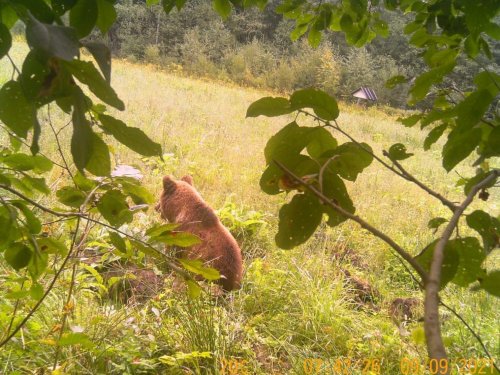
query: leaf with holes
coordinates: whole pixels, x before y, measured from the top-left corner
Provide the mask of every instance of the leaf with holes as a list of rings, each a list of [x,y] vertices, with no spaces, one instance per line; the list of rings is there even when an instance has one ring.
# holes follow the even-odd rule
[[[329,169],[339,174],[343,178],[354,182],[359,174],[372,163],[373,159],[371,147],[365,143],[358,144],[351,142],[346,142],[335,149],[335,150],[332,156],[336,156],[329,164]]]
[[[338,175],[328,170],[323,174],[323,184],[320,188],[323,194],[333,201],[337,205],[353,215],[355,211],[354,204],[350,198],[345,185],[342,179]],[[327,204],[323,204],[322,209],[328,216],[327,224],[332,227],[336,226],[347,220],[347,217],[343,215]]]
[[[290,202],[282,206],[279,213],[279,228],[275,238],[277,246],[283,249],[291,249],[307,241],[315,231],[321,221],[323,215],[321,206],[319,202],[318,198],[308,193],[303,194],[296,194]]]
[[[16,81],[10,81],[5,83],[0,90],[0,120],[17,135],[23,138],[27,137],[28,130],[34,125],[35,119],[35,113],[33,105],[28,102],[24,95],[20,83]]]
[[[397,143],[392,145],[389,149],[388,154],[389,158],[394,161],[404,160],[414,155],[413,153],[407,153],[406,146],[400,143]]]
[[[72,61],[74,58],[79,56],[79,42],[74,28],[46,24],[39,21],[33,17],[30,18],[26,25],[26,37],[29,47],[42,51],[49,56],[57,57],[67,61]]]
[[[69,207],[78,208],[85,202],[86,196],[84,193],[72,186],[65,186],[60,189],[56,192],[56,196],[58,199],[58,201]]]
[[[120,226],[126,223],[130,223],[133,219],[133,215],[126,201],[126,196],[118,190],[110,190],[103,195],[99,200],[97,204],[97,207],[99,211],[108,222],[112,225],[116,226]]]

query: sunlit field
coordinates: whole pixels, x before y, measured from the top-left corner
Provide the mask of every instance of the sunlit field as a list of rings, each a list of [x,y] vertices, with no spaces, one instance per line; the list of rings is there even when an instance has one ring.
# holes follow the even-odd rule
[[[240,242],[245,260],[243,288],[223,300],[207,297],[195,301],[173,290],[173,276],[152,259],[145,264],[155,272],[158,289],[148,298],[121,301],[102,292],[98,284],[106,284],[90,261],[79,267],[74,301],[75,307],[68,321],[70,330],[84,333],[90,338],[88,342],[64,346],[61,352],[59,374],[230,374],[230,366],[239,368],[237,374],[400,374],[406,360],[418,360],[423,366],[413,374],[424,374],[426,353],[422,323],[417,319],[398,327],[389,314],[389,307],[395,298],[422,297],[422,293],[389,247],[352,222],[333,229],[324,226],[305,245],[290,251],[279,250],[274,243],[279,206],[289,199],[284,195],[269,196],[260,191],[259,178],[265,167],[263,151],[268,138],[296,117],[245,119],[246,110],[252,102],[264,96],[287,95],[240,87],[231,84],[173,74],[156,66],[114,61],[112,85],[126,105],[126,111],[112,113],[131,126],[139,127],[163,147],[164,159],[143,158],[111,140],[114,163],[133,165],[142,171],[144,185],[156,196],[160,195],[162,175],[192,175],[196,187]],[[414,185],[403,180],[374,162],[349,189],[359,215],[382,230],[416,256],[431,240],[434,233],[426,225],[432,217],[449,215],[446,208]],[[379,156],[395,142],[404,143],[415,156],[403,162],[407,170],[453,201],[460,201],[462,187],[455,187],[458,175],[448,176],[440,164],[440,148],[437,144],[427,153],[421,147],[426,133],[404,127],[396,121],[402,113],[391,109],[341,103],[339,125],[358,140],[369,143]],[[41,308],[16,338],[0,351],[0,374],[33,374],[50,373],[54,362],[55,338],[70,275],[68,270]],[[498,312],[500,305],[494,297],[482,292],[465,291],[450,284],[442,294],[443,300],[457,311],[482,338],[487,349],[495,358],[500,354]],[[450,311],[443,309],[443,331],[451,360],[485,358],[484,350],[468,330]],[[8,298],[9,284],[0,289],[0,323],[8,322],[15,300]],[[139,234],[160,218],[152,208],[127,229]],[[69,120],[55,107],[41,116],[42,128],[50,119],[57,130],[64,127]],[[12,68],[4,58],[0,64],[1,83],[11,78]],[[50,184],[53,191],[63,182],[60,170],[53,168]],[[68,155],[71,130],[68,126],[62,132],[64,152]],[[59,158],[47,132],[42,140],[54,159]],[[17,42],[13,59],[20,61],[27,47]],[[12,269],[0,263],[0,283],[13,273]],[[89,241],[89,248],[95,247],[103,233],[97,233]],[[9,141],[6,133],[0,129],[1,144]],[[138,277],[137,281],[147,287],[151,279]],[[498,215],[498,196],[491,196],[492,201]],[[305,125],[311,121],[299,115],[298,124]],[[360,284],[371,289],[367,296],[360,289]],[[341,143],[347,140],[340,134],[334,134]],[[19,306],[19,311],[28,311],[30,306]],[[57,232],[57,222],[50,229]]]

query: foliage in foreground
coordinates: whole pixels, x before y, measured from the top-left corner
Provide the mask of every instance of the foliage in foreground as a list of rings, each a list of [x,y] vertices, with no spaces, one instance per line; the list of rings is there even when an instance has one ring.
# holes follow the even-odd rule
[[[12,141],[2,151],[1,189],[10,193],[2,202],[2,246],[4,259],[16,270],[27,270],[28,279],[20,278],[19,298],[33,298],[36,302],[28,315],[17,325],[10,325],[0,347],[15,336],[47,297],[71,256],[80,253],[95,223],[111,230],[108,241],[126,255],[136,248],[143,254],[163,256],[152,244],[188,246],[198,239],[174,233],[176,224],[153,227],[146,233],[147,239],[138,239],[116,228],[132,221],[134,213],[153,200],[134,179],[119,172],[113,173],[109,147],[102,137],[111,136],[135,151],[147,156],[161,156],[161,147],[138,130],[108,115],[103,104],[94,105],[81,87],[86,86],[100,101],[119,110],[124,110],[124,104],[110,86],[110,55],[105,45],[83,40],[96,26],[105,34],[116,19],[114,4],[105,0],[89,0],[53,2],[50,6],[42,0],[20,4],[9,1],[1,2],[0,55],[8,54],[11,44],[10,29],[18,18],[26,24],[26,39],[31,49],[21,68],[13,64],[13,78],[0,89],[0,117]],[[395,144],[387,152],[392,170],[437,198],[453,212],[442,235],[416,259],[353,214],[354,208],[341,179],[352,181],[376,157],[368,146],[354,141],[337,146],[337,142],[323,127],[303,128],[293,123],[270,141],[266,150],[266,160],[269,165],[262,187],[272,193],[283,190],[308,190],[294,196],[291,203],[282,207],[277,242],[282,248],[290,248],[305,241],[314,231],[326,212],[333,227],[349,217],[390,244],[418,273],[426,292],[425,326],[429,355],[434,358],[446,358],[438,317],[439,288],[451,280],[464,287],[478,280],[480,288],[498,295],[498,270],[487,273],[481,266],[489,251],[498,245],[498,220],[484,211],[477,211],[467,216],[467,224],[482,236],[483,245],[474,237],[450,238],[465,210],[480,190],[483,199],[488,199],[487,189],[494,186],[498,178],[498,169],[490,168],[488,161],[498,155],[498,117],[488,111],[499,92],[498,76],[485,70],[475,77],[476,90],[457,98],[452,94],[453,88],[445,86],[435,93],[434,111],[404,120],[408,127],[420,121],[422,127],[439,122],[428,135],[427,147],[448,131],[448,139],[443,149],[443,165],[448,172],[475,151],[479,154],[473,164],[479,167],[478,175],[468,178],[465,187],[467,198],[458,206],[419,182],[401,166],[400,161],[411,156],[402,144]],[[414,13],[415,19],[405,30],[412,35],[410,42],[424,49],[424,60],[430,69],[416,79],[410,90],[410,103],[415,104],[428,94],[432,86],[439,85],[453,70],[460,55],[473,60],[481,53],[491,58],[488,37],[498,38],[498,25],[492,21],[500,6],[494,2],[469,2],[457,4],[452,8],[449,2],[439,1],[429,4],[416,1],[387,2],[384,7]],[[295,38],[307,32],[310,45],[318,46],[323,30],[344,31],[348,43],[360,46],[387,32],[387,27],[365,2],[347,1],[339,5],[286,1],[276,10],[296,20]],[[282,98],[264,99],[251,108],[250,115],[281,115],[311,107],[318,121],[341,131],[335,121],[339,113],[335,100],[322,92],[310,89],[295,92],[289,100]],[[65,209],[44,206],[31,197],[32,189],[47,194],[51,192],[43,176],[55,163],[41,153],[39,140],[51,130],[59,147],[61,166],[73,183],[58,190],[56,196]],[[40,108],[55,104],[70,117],[73,131],[69,145],[59,145],[57,130],[39,122]],[[65,221],[73,236],[64,244],[48,231],[42,235],[42,223],[30,210],[29,205]],[[73,274],[59,329],[58,348],[73,340],[84,341],[79,334],[64,336],[76,271],[73,265]],[[49,256],[64,259],[45,291],[37,280],[49,270]],[[214,7],[225,18],[233,7],[228,0],[215,0]],[[80,60],[80,48],[86,48],[94,57],[100,70],[92,63]],[[163,8],[169,13],[175,5],[180,9],[185,3],[163,1]],[[77,171],[67,161],[61,149],[68,147]],[[29,143],[32,155],[20,152],[19,141]],[[206,276],[210,274],[198,265],[191,265],[189,269]],[[392,85],[407,81],[407,77],[398,76],[388,83]],[[192,295],[201,293],[193,281],[189,283]],[[186,273],[170,261],[169,266],[189,279]],[[69,12],[69,27],[64,26],[63,15]],[[437,227],[447,218],[434,220],[430,225]],[[248,2],[237,6],[266,5],[259,2]],[[303,212],[307,213],[307,220],[298,221]],[[57,349],[54,362],[55,368],[60,354]],[[310,157],[300,154],[305,147]]]

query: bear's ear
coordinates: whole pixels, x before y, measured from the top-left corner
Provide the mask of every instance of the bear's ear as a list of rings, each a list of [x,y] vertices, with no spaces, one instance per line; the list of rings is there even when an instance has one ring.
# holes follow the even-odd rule
[[[163,187],[165,192],[169,194],[172,194],[176,189],[176,183],[174,179],[169,176],[164,176],[163,181]]]
[[[189,185],[194,186],[194,182],[192,176],[188,175],[185,175],[185,176],[181,178],[181,180],[188,183]]]

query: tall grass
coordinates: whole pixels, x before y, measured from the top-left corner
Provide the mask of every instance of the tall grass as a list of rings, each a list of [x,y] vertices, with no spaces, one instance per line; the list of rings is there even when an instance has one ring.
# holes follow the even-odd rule
[[[403,335],[391,321],[386,309],[394,298],[422,295],[388,247],[354,224],[346,223],[334,229],[322,227],[307,244],[291,251],[278,250],[274,244],[278,207],[287,199],[284,195],[265,196],[257,184],[264,167],[263,150],[267,140],[292,118],[245,119],[246,109],[253,100],[275,93],[167,74],[152,66],[137,65],[126,61],[114,61],[112,84],[128,107],[126,112],[114,114],[131,126],[139,127],[165,147],[164,163],[154,159],[142,159],[123,147],[112,142],[115,162],[137,165],[144,173],[144,184],[159,196],[162,174],[193,175],[196,187],[214,209],[218,209],[228,225],[234,225],[243,249],[245,268],[243,287],[225,300],[207,299],[192,301],[174,291],[172,278],[157,265],[163,280],[162,293],[145,302],[127,305],[112,302],[96,291],[99,280],[81,268],[74,298],[75,310],[68,320],[72,332],[85,332],[92,340],[88,345],[68,346],[63,349],[60,370],[68,373],[109,374],[172,373],[219,374],[222,360],[232,358],[243,362],[249,374],[305,374],[304,359],[321,358],[326,367],[339,359],[351,359],[354,364],[350,373],[361,374],[363,359],[374,358],[382,360],[382,374],[397,374],[402,357],[425,359],[425,346],[421,337],[421,323],[413,322],[406,328],[409,335]],[[348,186],[359,215],[380,228],[415,255],[433,238],[427,223],[430,218],[448,212],[415,186],[398,178],[374,163],[355,183]],[[358,140],[370,143],[378,154],[395,142],[404,142],[416,155],[405,162],[405,168],[453,200],[460,200],[460,190],[440,166],[439,146],[425,153],[420,150],[425,135],[417,130],[404,128],[395,121],[397,116],[377,109],[340,103],[341,115],[338,123]],[[54,353],[54,337],[69,275],[63,275],[63,279],[24,330],[0,353],[1,373],[27,373],[51,369]],[[492,354],[499,354],[498,301],[481,292],[470,292],[450,286],[443,294],[443,299],[455,308],[481,335]],[[447,312],[444,323],[444,331],[451,358],[485,357],[480,347],[464,326]],[[352,284],[343,273],[344,269],[369,283],[380,295],[373,305],[358,303]],[[3,322],[12,310],[14,301],[2,298],[6,291],[16,285],[11,271],[0,263],[0,277],[4,281],[0,290],[0,312]],[[244,219],[250,210],[267,223],[256,230],[245,230]],[[140,218],[133,230],[140,232],[160,218],[152,211]],[[62,127],[67,119],[53,107],[51,117],[57,127]],[[9,79],[11,73],[8,63],[0,63],[0,80]],[[52,155],[57,158],[55,147],[46,136],[42,141]],[[13,56],[18,61],[27,49],[17,44]],[[53,190],[61,183],[55,171],[51,178]],[[70,132],[68,128],[62,135],[68,139]],[[298,121],[305,124],[307,120],[299,116]]]

